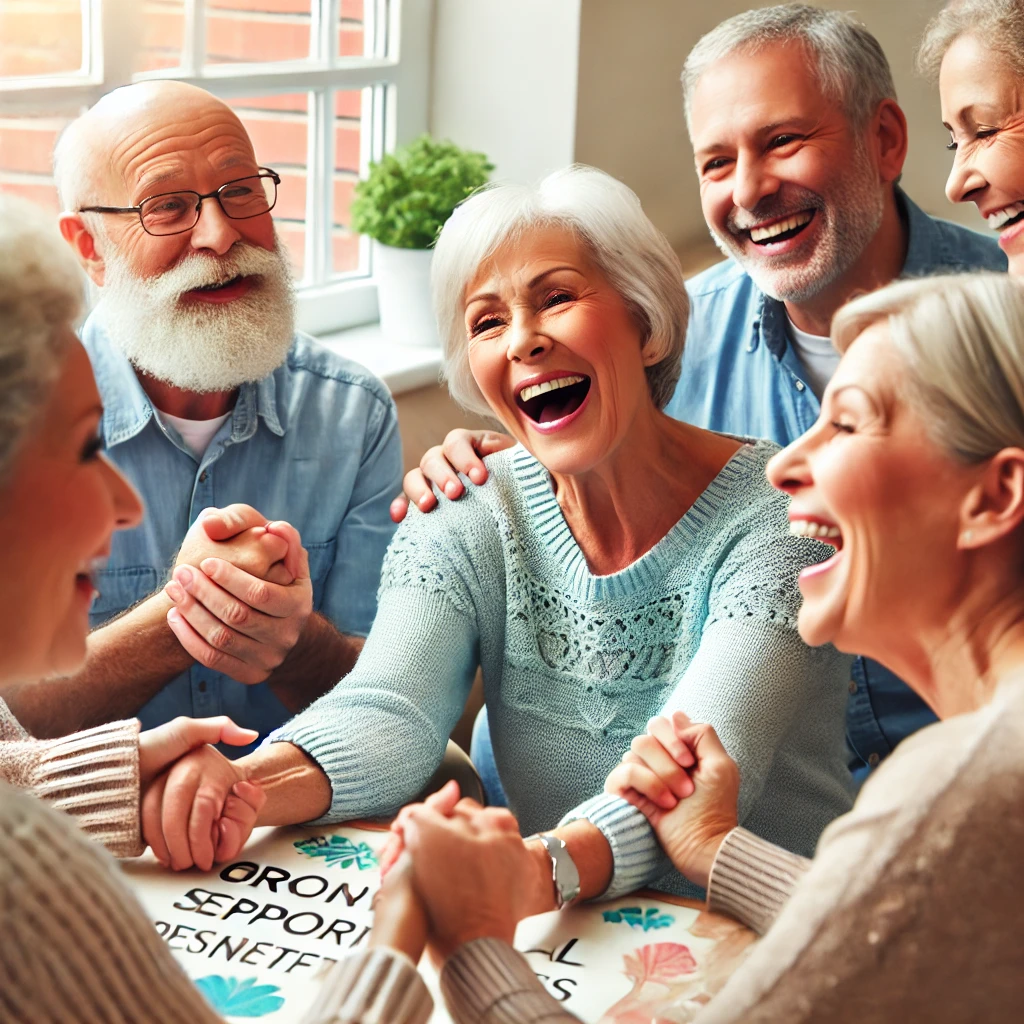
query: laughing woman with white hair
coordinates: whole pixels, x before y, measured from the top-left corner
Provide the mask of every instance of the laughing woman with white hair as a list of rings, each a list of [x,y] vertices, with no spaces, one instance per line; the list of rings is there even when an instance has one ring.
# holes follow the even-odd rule
[[[622,799],[601,796],[603,780],[652,715],[676,708],[715,724],[743,771],[739,813],[748,829],[808,855],[825,825],[852,804],[843,737],[849,661],[830,647],[812,651],[796,634],[797,573],[826,554],[824,545],[790,534],[785,498],[766,484],[763,470],[776,445],[713,433],[671,419],[661,411],[677,380],[688,310],[678,260],[628,188],[600,171],[579,166],[550,176],[536,188],[506,185],[486,189],[465,202],[443,228],[431,270],[450,386],[458,401],[498,418],[520,444],[489,459],[491,483],[427,516],[414,511],[396,535],[385,562],[377,618],[354,673],[246,757],[232,763],[210,748],[185,758],[168,776],[162,815],[155,807],[146,819],[196,836],[195,859],[211,857],[201,794],[223,796],[240,779],[263,781],[268,800],[260,822],[334,821],[393,811],[417,793],[437,766],[480,664],[500,779],[525,834],[561,827],[554,839],[529,844],[538,868],[527,887],[535,913],[575,897],[574,868],[583,897],[615,896],[649,883],[694,896],[701,892],[668,867],[643,816]],[[561,882],[552,889],[552,856]]]

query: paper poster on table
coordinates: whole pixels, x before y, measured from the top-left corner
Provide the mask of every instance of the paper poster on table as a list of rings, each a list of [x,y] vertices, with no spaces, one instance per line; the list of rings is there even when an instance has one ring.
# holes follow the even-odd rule
[[[214,1008],[229,1021],[267,1020],[268,1024],[299,1024],[314,999],[323,973],[351,950],[365,947],[372,925],[371,901],[380,883],[377,856],[386,841],[386,832],[348,827],[259,829],[236,860],[208,872],[171,873],[149,856],[123,863],[124,874],[172,952]],[[730,921],[643,894],[605,904],[594,904],[528,919],[519,926],[515,942],[551,995],[589,1024],[648,1024],[653,1018],[666,1024],[690,1021],[726,980],[751,942],[750,933]],[[434,1023],[448,1022],[427,957],[420,966],[435,997]]]

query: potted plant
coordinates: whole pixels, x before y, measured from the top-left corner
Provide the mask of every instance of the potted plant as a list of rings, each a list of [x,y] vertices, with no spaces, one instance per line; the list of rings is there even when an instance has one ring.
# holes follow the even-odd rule
[[[374,274],[377,281],[381,330],[387,339],[400,344],[437,345],[438,341],[429,288],[431,248],[440,229],[459,203],[486,182],[493,166],[482,153],[464,150],[450,142],[435,140],[425,134],[371,165],[367,178],[356,185],[351,210],[352,229],[374,239]]]

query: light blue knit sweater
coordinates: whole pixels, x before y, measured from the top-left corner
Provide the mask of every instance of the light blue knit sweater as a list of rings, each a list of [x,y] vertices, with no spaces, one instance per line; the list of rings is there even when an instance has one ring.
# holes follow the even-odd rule
[[[740,821],[748,830],[809,857],[824,826],[853,804],[843,736],[850,660],[830,647],[809,649],[796,634],[798,570],[824,557],[823,545],[788,533],[787,498],[767,484],[763,467],[778,446],[764,441],[742,446],[693,506],[657,545],[626,569],[608,576],[593,576],[562,515],[545,469],[521,446],[488,458],[490,482],[426,515],[412,508],[385,557],[377,618],[355,669],[329,693],[267,739],[297,744],[319,763],[333,784],[329,821],[389,812],[415,796],[436,768],[463,707],[478,664],[482,666],[496,765],[524,834],[552,828],[562,819],[586,816],[606,834],[616,857],[610,897],[648,883],[690,896],[700,892],[668,867],[643,816],[621,799],[600,796],[605,778],[652,715],[680,707],[695,720],[712,723],[741,770]]]

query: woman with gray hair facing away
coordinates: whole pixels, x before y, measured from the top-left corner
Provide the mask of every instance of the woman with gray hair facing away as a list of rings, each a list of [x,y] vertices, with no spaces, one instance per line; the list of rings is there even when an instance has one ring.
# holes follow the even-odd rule
[[[400,528],[386,558],[377,617],[354,673],[249,755],[232,763],[209,748],[183,759],[168,775],[163,807],[144,807],[148,838],[155,847],[168,824],[183,836],[191,813],[196,837],[189,856],[171,854],[178,869],[212,854],[201,793],[220,800],[240,778],[262,781],[268,798],[260,823],[276,824],[390,813],[413,797],[436,767],[480,663],[500,779],[525,835],[562,826],[553,837],[528,845],[535,869],[522,889],[532,914],[577,897],[616,896],[650,883],[692,896],[702,890],[669,869],[643,816],[622,799],[600,794],[604,778],[652,715],[678,708],[715,723],[741,767],[740,816],[749,829],[794,851],[810,854],[823,827],[853,802],[843,739],[849,661],[830,647],[812,650],[798,637],[796,575],[828,552],[819,542],[789,534],[785,498],[764,481],[764,467],[777,445],[717,434],[669,419],[661,408],[674,389],[687,320],[687,300],[677,259],[629,189],[600,171],[579,166],[550,176],[537,187],[495,186],[472,196],[448,220],[435,248],[432,276],[449,384],[459,402],[497,417],[520,443],[490,460],[492,484],[427,516],[416,511]],[[238,847],[224,844],[216,858],[232,858]]]
[[[185,976],[100,844],[121,858],[141,854],[140,792],[184,752],[207,743],[250,743],[255,735],[223,717],[200,720],[180,719],[140,734],[138,721],[115,722],[58,739],[37,740],[26,734],[0,699],[0,1020],[40,1024],[212,1024],[220,1020]],[[83,279],[73,258],[47,217],[24,201],[0,194],[0,533],[5,570],[0,593],[0,682],[47,686],[46,677],[76,669],[84,659],[95,562],[107,553],[113,531],[137,526],[143,509],[129,484],[101,453],[97,430],[103,413],[88,357],[72,328],[82,305]],[[387,1001],[394,985],[417,994],[423,985],[407,963],[378,965],[380,954],[367,949],[332,973],[311,1021],[391,1020],[386,1009],[403,1004]],[[218,828],[250,827],[261,798],[258,788],[244,783],[225,801]],[[254,571],[267,573],[289,545],[271,534],[251,539],[264,551],[264,562],[249,561]],[[373,993],[349,991],[348,977],[365,969],[374,971],[379,984]],[[375,941],[386,941],[388,903]]]

